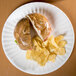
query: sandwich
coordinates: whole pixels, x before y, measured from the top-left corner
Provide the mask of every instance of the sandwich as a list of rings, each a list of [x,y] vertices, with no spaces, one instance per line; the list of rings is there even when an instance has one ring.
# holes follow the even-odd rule
[[[17,24],[14,31],[14,36],[16,39],[17,43],[21,49],[25,50],[33,48],[32,47],[31,39],[30,28],[31,25],[28,18],[24,18],[20,20]]]
[[[33,14],[28,14],[25,18],[21,19],[17,24],[14,31],[14,35],[17,42],[17,43],[21,49],[26,50],[34,48],[33,47],[32,43],[32,39],[33,37],[38,35],[42,40],[43,41],[48,40],[46,39],[50,36],[51,30],[51,26],[48,21],[46,17],[38,13],[31,13]]]
[[[51,26],[48,21],[46,17],[38,13],[31,13],[33,14],[28,14],[27,17],[31,22],[32,23],[33,27],[37,33],[38,35],[43,41],[47,40],[47,39],[49,36],[51,32]]]

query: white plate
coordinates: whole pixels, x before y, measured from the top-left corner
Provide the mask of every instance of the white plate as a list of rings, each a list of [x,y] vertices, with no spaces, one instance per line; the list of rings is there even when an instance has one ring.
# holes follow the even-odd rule
[[[4,51],[6,55],[9,60],[15,67],[24,72],[30,73],[31,74],[35,74],[39,75],[49,73],[54,71],[61,67],[68,59],[72,52],[74,44],[74,31],[71,23],[67,16],[58,8],[55,6],[47,3],[37,2],[33,2],[35,3],[30,3],[23,5],[15,10],[8,18],[4,25],[3,31],[2,34],[2,43]],[[15,27],[17,23],[20,19],[24,17],[28,14],[31,13],[36,13],[34,12],[40,13],[46,16],[51,24],[52,24],[53,30],[54,28],[53,35],[56,36],[60,34],[64,34],[65,32],[65,36],[64,39],[67,40],[68,43],[65,48],[66,48],[66,54],[63,56],[57,56],[56,58],[56,62],[54,63],[50,62],[46,62],[48,63],[43,67],[42,67],[34,61],[27,60],[25,56],[26,52],[26,51],[21,50],[18,46],[14,41],[15,39],[13,34],[14,30]]]

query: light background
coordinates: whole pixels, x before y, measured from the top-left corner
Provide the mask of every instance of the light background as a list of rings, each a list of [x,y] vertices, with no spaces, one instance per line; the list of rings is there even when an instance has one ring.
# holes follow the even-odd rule
[[[71,21],[73,25],[75,33],[76,35],[76,0],[0,0],[0,76],[35,76],[33,75],[29,75],[31,74],[24,73],[17,69],[9,62],[4,53],[2,46],[1,40],[2,36],[1,37],[2,33],[2,30],[5,22],[9,15],[18,7],[19,7],[19,6],[32,1],[44,1],[55,5],[64,11],[67,15]],[[55,71],[46,75],[42,75],[45,76],[76,76],[76,45],[75,43],[74,49],[69,59],[68,60],[62,67]]]

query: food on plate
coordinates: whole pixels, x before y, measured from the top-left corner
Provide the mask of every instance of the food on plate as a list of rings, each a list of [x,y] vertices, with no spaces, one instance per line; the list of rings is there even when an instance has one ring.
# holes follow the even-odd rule
[[[66,47],[64,46],[68,43],[64,40],[60,41],[59,40],[58,46],[61,47]]]
[[[55,38],[52,34],[46,41],[42,41],[40,37],[38,36],[34,37],[32,40],[33,45],[33,49],[31,50],[27,50],[26,57],[28,59],[36,61],[36,62],[42,66],[44,66],[47,62],[48,61],[55,62],[56,56],[59,55],[64,55],[66,53],[65,46],[67,42],[63,40],[63,37],[65,36],[60,35],[56,37]],[[55,41],[59,40],[58,41],[58,42]]]
[[[56,44],[57,43],[65,37],[62,35],[57,36],[55,39]]]
[[[21,19],[16,26],[14,31],[14,35],[16,39],[15,41],[19,46],[20,48],[24,50],[31,49],[32,49],[32,45],[31,41],[34,36],[37,35],[43,40],[43,41],[47,39],[51,32],[51,27],[48,21],[45,16],[42,15],[37,13],[32,13],[34,14],[28,14],[26,17],[26,18]]]
[[[28,18],[24,18],[20,20],[17,24],[14,31],[14,35],[16,39],[15,41],[19,46],[20,48],[24,50],[31,49],[32,47],[31,39],[30,28],[31,25]]]
[[[55,53],[51,53],[49,56],[48,60],[52,62],[55,62],[56,56],[56,54]]]
[[[51,30],[51,26],[48,21],[46,17],[38,13],[31,13],[33,14],[28,14],[27,16],[31,22],[33,26],[33,27],[36,31],[39,37],[44,41],[50,36]]]
[[[55,62],[57,54],[58,55],[64,55],[66,53],[65,46],[67,43],[64,39],[63,41],[64,37],[63,35],[58,35],[60,36],[54,37],[52,34],[50,37],[51,30],[51,26],[48,21],[46,17],[38,13],[31,13],[33,14],[28,14],[25,18],[21,19],[17,24],[14,31],[14,35],[16,39],[15,41],[19,46],[21,49],[26,50],[27,50],[26,54],[26,58],[30,60],[34,60],[35,61],[42,66],[44,66],[48,61]]]

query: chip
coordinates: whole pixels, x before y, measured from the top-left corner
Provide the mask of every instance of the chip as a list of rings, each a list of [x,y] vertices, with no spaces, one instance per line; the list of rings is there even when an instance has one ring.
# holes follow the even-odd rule
[[[50,40],[48,40],[50,45],[52,45],[57,48],[58,48],[58,46],[55,41],[53,34],[49,39]]]
[[[44,42],[37,36],[32,39],[33,45],[34,48],[32,50],[28,50],[26,54],[26,58],[32,60],[36,61],[36,62],[42,66],[44,66],[47,62],[48,61],[55,62],[56,56],[59,55],[64,55],[66,52],[65,48],[64,48],[67,43],[65,40],[61,40],[64,38],[62,35],[60,35],[54,38],[53,34],[50,38],[49,38]]]
[[[62,35],[58,35],[60,36],[55,37],[55,41],[58,45],[58,42],[64,38],[64,36]]]
[[[60,47],[66,47],[64,46],[68,43],[64,40],[60,41],[58,43],[59,48]]]
[[[41,46],[43,45],[39,42],[37,42],[39,46],[43,47]]]
[[[48,44],[48,40],[47,40],[43,42],[42,45],[44,47],[46,47]]]
[[[26,57],[27,59],[31,59],[31,54],[32,50],[27,50]]]
[[[43,47],[42,52],[45,56],[48,56],[49,55],[49,51],[45,48],[44,49]]]
[[[56,54],[52,53],[54,54],[50,54],[49,57],[49,61],[55,62],[56,56]]]
[[[58,55],[64,55],[66,52],[65,48],[57,48],[59,49],[55,50],[55,53]]]
[[[41,62],[39,64],[42,66],[44,66],[48,60],[48,55],[46,56],[45,54],[41,54],[39,57],[41,58]]]
[[[31,41],[33,42],[33,46],[38,46],[38,44],[36,40],[34,39]]]
[[[35,39],[38,41],[42,43],[43,42],[40,37],[36,36]]]

